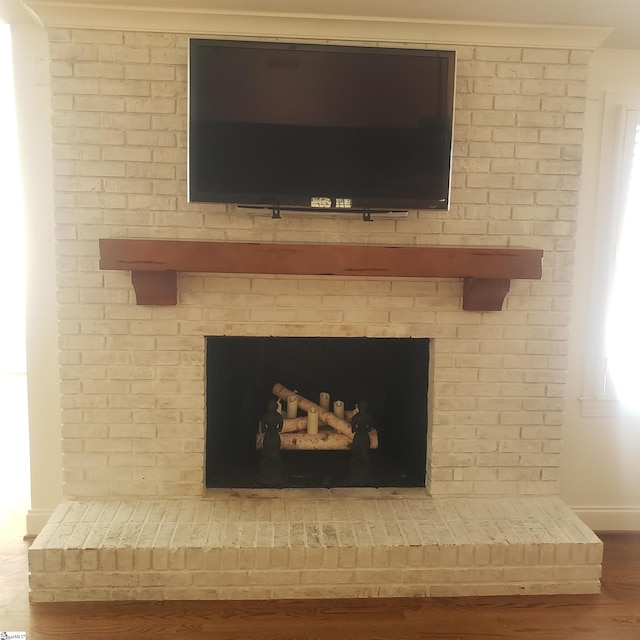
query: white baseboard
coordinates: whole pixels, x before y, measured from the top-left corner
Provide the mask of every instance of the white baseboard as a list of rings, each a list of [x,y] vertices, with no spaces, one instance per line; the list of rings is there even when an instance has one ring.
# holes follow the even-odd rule
[[[572,509],[589,527],[595,531],[633,531],[637,532],[640,531],[640,507],[572,507]]]
[[[36,536],[42,529],[52,514],[54,510],[30,509],[27,513],[26,519],[27,537]]]

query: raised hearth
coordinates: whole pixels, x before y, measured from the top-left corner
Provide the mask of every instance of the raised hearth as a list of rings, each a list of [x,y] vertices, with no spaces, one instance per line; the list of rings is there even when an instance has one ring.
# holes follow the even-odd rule
[[[324,598],[582,593],[598,593],[603,543],[557,498],[430,498],[421,490],[384,491],[352,490],[291,490],[277,493],[219,492],[212,499],[117,502],[75,501],[62,504],[30,548],[31,601]]]

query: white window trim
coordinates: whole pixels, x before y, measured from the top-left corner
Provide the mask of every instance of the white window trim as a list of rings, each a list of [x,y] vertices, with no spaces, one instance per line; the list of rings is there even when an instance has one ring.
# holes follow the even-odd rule
[[[629,160],[624,156],[630,133],[626,126],[631,112],[640,112],[640,95],[605,92],[603,103],[596,217],[594,233],[591,294],[589,306],[584,386],[581,401],[581,412],[584,417],[639,416],[640,412],[629,408],[620,401],[607,383],[607,370],[605,338],[606,334],[606,319],[610,293],[615,275],[616,251],[623,220],[623,205],[628,185],[625,176],[625,166]]]

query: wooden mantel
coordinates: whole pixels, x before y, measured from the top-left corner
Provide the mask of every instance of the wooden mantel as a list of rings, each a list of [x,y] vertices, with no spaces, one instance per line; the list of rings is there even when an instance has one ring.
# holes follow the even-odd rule
[[[496,311],[501,309],[512,279],[541,279],[543,250],[536,249],[496,247],[398,246],[331,244],[262,243],[139,239],[100,239],[100,268],[104,270],[130,270],[138,305],[175,305],[177,301],[177,272],[199,272],[241,274],[266,274],[410,278],[464,278],[463,309],[473,311]]]

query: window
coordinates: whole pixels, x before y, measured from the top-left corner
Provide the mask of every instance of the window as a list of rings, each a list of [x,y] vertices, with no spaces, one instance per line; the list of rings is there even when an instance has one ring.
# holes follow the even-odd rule
[[[582,413],[586,416],[631,415],[640,414],[640,298],[638,294],[640,277],[640,95],[606,93],[602,105],[602,123],[599,162],[597,209],[592,256],[591,303],[588,315],[588,339],[584,396],[582,402]]]
[[[622,108],[619,117],[621,129],[619,140],[619,193],[617,200],[619,216],[614,263],[613,279],[607,312],[605,341],[606,365],[604,394],[615,396],[624,404],[634,409],[640,409],[640,300],[639,296],[640,256],[640,111]]]

